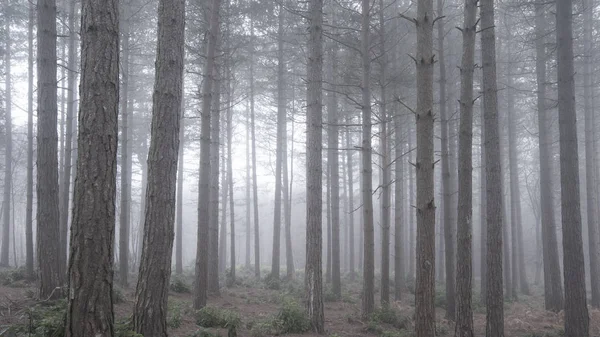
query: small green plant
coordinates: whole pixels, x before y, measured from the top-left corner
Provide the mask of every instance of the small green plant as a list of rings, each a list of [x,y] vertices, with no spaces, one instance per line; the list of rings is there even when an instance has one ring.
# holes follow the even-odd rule
[[[115,325],[115,336],[118,337],[143,337],[143,335],[137,333],[132,330],[132,326],[131,319],[129,318],[117,322]]]
[[[31,337],[62,337],[65,333],[65,319],[67,304],[67,300],[60,300],[48,305],[38,305],[28,310],[30,321],[30,325],[23,325],[15,327],[16,332],[30,333]]]
[[[218,328],[226,328],[230,330],[234,330],[241,324],[241,320],[239,316],[235,313],[231,311],[218,308],[211,306],[206,306],[197,312],[196,319],[197,325],[207,328],[215,327]]]
[[[331,288],[327,288],[323,293],[323,301],[326,302],[335,302],[339,300],[339,299],[332,290]]]
[[[114,304],[118,304],[126,302],[126,297],[123,290],[120,288],[116,286],[113,286],[113,302]]]
[[[265,287],[268,289],[275,290],[279,290],[280,288],[280,280],[278,276],[271,274],[273,273],[268,273],[264,280]]]
[[[182,309],[180,304],[178,303],[169,303],[168,313],[167,318],[167,323],[168,327],[175,329],[179,328],[181,326],[182,318]]]
[[[189,286],[184,280],[181,276],[175,276],[171,278],[170,289],[172,292],[177,293],[190,293],[191,291]]]
[[[15,269],[8,269],[0,272],[0,281],[4,286],[17,287],[25,287],[27,282],[27,276],[26,272],[24,268],[17,268]]]
[[[445,308],[447,304],[446,297],[446,293],[444,290],[436,289],[435,293],[435,297],[434,301],[435,307],[441,308]]]
[[[374,311],[369,320],[378,323],[383,323],[391,325],[397,329],[404,329],[408,328],[409,324],[409,319],[400,315],[397,311],[392,308],[381,308]]]
[[[281,328],[280,332],[284,334],[287,333],[302,333],[308,331],[310,328],[310,322],[306,314],[304,309],[297,304],[294,300],[288,299],[284,301],[283,306],[277,315],[276,319],[281,323]]]

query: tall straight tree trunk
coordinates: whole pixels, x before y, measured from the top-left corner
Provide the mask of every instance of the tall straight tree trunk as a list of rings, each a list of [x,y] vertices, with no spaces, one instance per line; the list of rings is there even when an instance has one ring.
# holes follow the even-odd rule
[[[271,269],[271,278],[279,284],[280,270],[281,227],[282,217],[282,161],[287,160],[283,151],[286,131],[286,100],[285,93],[286,85],[285,80],[284,45],[283,37],[284,21],[284,12],[283,5],[279,4],[278,8],[279,12],[278,17],[277,46],[278,65],[277,68],[277,138],[276,161],[274,211],[273,234],[272,264]]]
[[[409,166],[409,191],[408,208],[412,212],[408,212],[409,226],[408,248],[409,252],[408,256],[409,258],[409,277],[414,280],[415,274],[415,265],[416,261],[415,252],[415,214],[414,210],[415,200],[415,173],[413,168]],[[408,145],[411,155],[408,160],[413,163],[415,158],[412,154],[414,149],[413,146],[412,130],[409,126],[408,131]]]
[[[547,85],[546,74],[546,64],[547,60],[546,51],[546,19],[545,10],[546,2],[542,0],[537,0],[535,4],[536,44],[536,65],[537,99],[539,143],[540,179],[540,197],[542,232],[543,263],[544,273],[544,289],[545,309],[551,311],[558,312],[563,309],[563,290],[560,269],[558,248],[554,210],[552,170],[552,158],[551,147],[552,141],[550,131],[549,111],[547,107],[546,89]]]
[[[330,176],[331,204],[331,238],[332,292],[336,298],[341,298],[341,284],[340,231],[340,219],[339,156],[339,133],[337,125],[339,121],[338,116],[338,101],[332,85],[331,91],[327,93],[328,141],[328,161]],[[336,47],[334,43],[328,45],[329,59],[327,70],[327,75],[329,83],[336,83],[337,65],[336,67],[337,57]]]
[[[394,270],[394,287],[394,297],[396,301],[402,300],[402,292],[405,288],[406,269],[405,264],[405,242],[406,244],[404,221],[404,205],[405,201],[404,174],[403,164],[404,160],[403,155],[404,145],[403,120],[398,112],[393,118],[394,122],[395,142],[395,156],[394,161],[395,165],[394,202],[394,224],[395,228],[394,245],[394,261],[395,265]]]
[[[37,134],[37,203],[37,250],[40,284],[40,299],[58,298],[61,292],[57,287],[62,287],[64,278],[60,266],[60,251],[58,189],[58,167],[57,146],[58,142],[57,127],[57,85],[56,81],[57,69],[56,42],[56,0],[40,0],[37,5],[37,69],[38,111]],[[4,206],[4,212],[9,212],[8,208]],[[8,255],[5,262],[8,263]],[[9,236],[6,232],[4,236]]]
[[[81,36],[81,75],[79,109],[78,154],[74,193],[74,204],[70,243],[68,307],[66,321],[66,337],[93,336],[114,336],[113,287],[113,245],[114,241],[117,158],[119,85],[119,17],[118,1],[83,0],[82,5]],[[47,249],[40,257],[40,265],[44,264],[43,256],[48,254]],[[46,25],[38,25],[38,31],[45,31]],[[38,171],[45,166],[38,162]]]
[[[504,337],[504,315],[502,257],[503,210],[502,179],[500,153],[500,141],[498,117],[496,66],[496,54],[494,8],[494,0],[481,0],[481,48],[483,68],[483,89],[484,121],[485,136],[484,140],[485,154],[486,178],[487,250],[486,258],[487,264],[487,270],[486,301],[487,305],[486,320],[486,337]]]
[[[289,281],[294,278],[295,271],[293,257],[291,226],[291,209],[292,197],[291,190],[292,192],[291,179],[289,179],[288,165],[287,136],[287,130],[284,136],[283,152],[284,156],[283,163],[283,188],[282,192],[284,197],[284,207],[286,252],[286,276]],[[290,165],[293,173],[293,124],[292,126],[292,151],[290,151],[290,158],[291,156]],[[287,124],[287,115],[286,117],[286,126]]]
[[[440,19],[437,24],[438,44],[438,51],[440,78],[439,83],[440,88],[439,95],[440,116],[441,120],[441,148],[442,182],[443,198],[442,202],[443,206],[443,226],[445,253],[446,319],[455,320],[455,289],[454,246],[455,244],[452,212],[451,208],[453,207],[452,198],[453,190],[451,184],[451,178],[456,172],[450,171],[449,158],[448,119],[447,111],[446,82],[446,70],[444,50],[444,37],[446,33],[444,29],[444,20]],[[437,0],[437,16],[443,17],[443,0]]]
[[[435,336],[435,308],[434,304],[435,290],[435,211],[434,188],[434,125],[433,102],[433,68],[434,63],[433,46],[433,23],[434,17],[433,0],[419,0],[417,10],[417,17],[415,21],[417,28],[417,51],[416,55],[417,81],[417,102],[416,117],[417,139],[417,159],[415,164],[417,187],[416,213],[417,219],[417,250],[415,290],[415,328],[417,337],[430,337]]]
[[[557,1],[556,8],[557,75],[558,81],[558,103],[560,146],[561,213],[562,217],[564,281],[565,287],[565,335],[569,337],[589,337],[589,319],[586,298],[586,292],[585,273],[580,205],[579,166],[576,117],[573,55],[572,0]]]
[[[246,240],[246,252],[245,257],[246,263],[246,267],[250,269],[251,263],[251,242],[252,238],[251,225],[251,214],[252,210],[251,201],[251,178],[250,155],[250,109],[248,104],[246,116],[246,197],[245,201],[246,203],[245,208],[246,218],[245,216],[246,224],[246,232],[245,236]],[[254,66],[250,65],[251,69]]]
[[[136,291],[136,300],[133,312],[133,328],[137,333],[147,336],[167,336],[167,319],[168,291],[170,282],[176,201],[177,173],[181,113],[183,90],[184,35],[185,17],[185,0],[170,1],[160,0],[158,8],[158,37],[151,131],[151,140],[148,158],[148,189],[146,195],[146,213],[142,256]]]
[[[306,249],[305,283],[306,291],[306,306],[312,330],[320,334],[324,333],[325,329],[324,322],[324,315],[322,273],[322,143],[322,78],[323,56],[323,0],[311,0],[308,5],[309,24],[307,75],[307,134],[306,197],[307,208]]]
[[[33,110],[34,58],[33,33],[36,17],[36,5],[31,2],[29,4],[28,31],[28,103],[27,142],[27,164],[26,187],[26,219],[25,223],[26,239],[26,271],[28,279],[34,279],[34,267],[33,224],[33,136]]]
[[[487,179],[486,170],[485,123],[485,109],[481,103],[480,120],[480,124],[481,132],[480,137],[481,151],[480,162],[481,160],[480,169],[480,226],[481,230],[480,235],[480,266],[481,270],[480,272],[481,276],[480,283],[481,290],[480,297],[480,303],[485,306],[487,302],[487,268],[488,270],[487,261]]]
[[[210,174],[209,218],[209,242],[208,246],[209,250],[208,283],[208,290],[209,294],[220,295],[219,278],[219,262],[218,258],[219,250],[219,187],[220,165],[219,149],[220,147],[220,119],[221,97],[221,83],[220,79],[221,73],[221,64],[216,60],[214,71],[214,82],[213,91],[211,94],[211,103],[212,107],[211,118],[210,164],[211,165]],[[220,52],[220,34],[217,38],[217,51]]]
[[[363,220],[364,240],[363,244],[364,250],[363,273],[362,314],[365,318],[374,311],[374,234],[373,211],[372,188],[372,155],[371,132],[372,127],[371,114],[370,65],[371,60],[370,55],[370,0],[362,0],[362,39],[361,43],[362,63],[363,72],[362,77],[362,158],[362,178]]]
[[[138,227],[138,253],[137,251],[138,265],[138,270],[141,259],[142,247],[144,232],[144,222],[146,210],[145,205],[146,201],[147,179],[147,156],[148,150],[147,137],[143,136],[142,148],[138,156],[138,160],[140,164],[141,176],[142,174],[141,181],[140,208],[140,214]]]
[[[11,211],[12,169],[12,97],[11,62],[12,53],[11,55],[10,13],[7,12],[10,6],[6,5],[5,19],[5,40],[6,42],[4,50],[5,78],[5,98],[6,102],[5,111],[5,123],[4,127],[5,137],[5,160],[3,190],[3,223],[2,248],[0,256],[0,266],[9,267],[9,256],[11,217]],[[15,229],[13,225],[13,234]]]
[[[598,210],[597,161],[595,147],[595,118],[592,106],[593,95],[592,70],[592,40],[593,18],[593,0],[586,0],[586,10],[584,16],[584,44],[585,54],[583,75],[584,87],[585,136],[585,146],[586,180],[587,184],[586,189],[588,230],[589,248],[589,255],[591,286],[591,305],[596,308],[600,307],[600,239],[598,227]]]
[[[380,99],[380,117],[381,121],[380,130],[381,161],[382,173],[381,180],[382,184],[381,217],[382,236],[381,281],[381,302],[382,306],[388,306],[389,302],[390,242],[390,197],[390,166],[387,124],[387,73],[387,58],[385,46],[384,0],[380,0],[379,3],[380,54],[380,83],[381,96]]]
[[[326,236],[327,240],[325,256],[326,261],[325,278],[327,284],[331,283],[332,279],[331,275],[332,273],[332,261],[331,254],[332,250],[331,243],[332,245],[331,234],[332,233],[331,226],[332,223],[331,218],[331,166],[327,165],[325,177],[326,185],[326,219],[327,227],[326,226],[327,235]],[[331,161],[327,157],[327,162]],[[329,153],[326,154],[329,155]]]
[[[129,69],[130,29],[129,24],[129,4],[122,3],[122,15],[120,24],[121,34],[121,48],[122,52],[121,57],[121,76],[122,80],[121,85],[122,94],[121,101],[121,136],[120,140],[121,146],[121,185],[120,214],[119,225],[120,223],[119,242],[119,280],[122,287],[128,287],[129,259],[129,243],[130,221],[131,174],[130,164],[129,141],[130,134],[129,127],[128,97]]]
[[[260,280],[260,232],[258,206],[257,168],[256,159],[256,143],[255,122],[254,71],[254,47],[251,45],[250,66],[250,117],[251,139],[252,163],[252,181],[254,228],[254,246],[255,268],[255,277]],[[251,15],[250,22],[251,40],[254,44],[254,30],[252,14]]]
[[[235,237],[236,233],[235,228],[235,213],[234,208],[235,204],[233,187],[234,183],[233,178],[232,150],[233,136],[233,119],[232,98],[233,100],[232,74],[231,55],[226,59],[227,83],[227,117],[226,121],[227,135],[227,177],[229,190],[230,216],[230,281],[235,285],[236,275],[236,242]],[[226,49],[230,54],[230,20],[228,20],[226,25],[227,35]],[[230,1],[228,0],[227,3],[227,9],[229,12]]]
[[[208,35],[207,52],[207,57],[204,69],[205,78],[202,89],[201,132],[201,144],[199,190],[198,207],[198,227],[197,252],[195,270],[194,301],[193,305],[194,309],[199,309],[206,306],[208,286],[208,273],[209,263],[208,259],[209,209],[210,188],[209,190],[211,165],[210,159],[211,125],[211,97],[215,80],[215,64],[217,44],[217,40],[220,33],[219,18],[220,0],[212,0],[210,4],[209,16],[210,20]]]
[[[475,36],[477,28],[476,16],[477,12],[477,0],[465,0],[463,26],[461,30],[463,38],[463,54],[460,68],[461,78],[460,119],[458,157],[458,191],[457,222],[457,277],[456,281],[457,297],[455,337],[473,337],[472,289],[472,215],[473,211],[472,198],[472,169],[473,111],[474,100],[473,95],[473,79],[475,67]]]
[[[354,222],[354,181],[353,172],[354,168],[353,161],[353,155],[351,135],[348,128],[346,128],[346,146],[347,150],[346,152],[347,158],[346,160],[347,164],[348,186],[348,206],[350,214],[349,215],[348,231],[349,239],[349,278],[353,281],[355,277],[355,242],[354,233],[355,229]],[[348,118],[347,122],[349,125],[352,119]]]
[[[221,206],[221,216],[219,226],[218,263],[218,267],[219,275],[223,275],[225,274],[227,259],[227,216],[229,183],[227,174],[226,147],[227,143],[222,142],[219,147],[221,152],[220,158],[221,172]],[[221,130],[226,136],[227,126],[226,125],[224,131],[221,126]],[[225,108],[225,121],[227,121],[227,108]],[[226,100],[226,104],[229,105],[229,104]],[[223,136],[221,139],[226,139]],[[223,84],[227,86],[227,83]]]
[[[177,193],[176,197],[177,201],[176,210],[176,240],[175,244],[176,250],[176,257],[175,270],[177,275],[181,275],[183,272],[183,206],[184,158],[185,130],[185,109],[184,96],[185,92],[183,88],[183,84],[182,82],[181,114],[179,134],[179,140],[177,180]]]
[[[521,197],[519,183],[518,158],[519,156],[517,146],[518,135],[516,130],[517,124],[515,113],[514,80],[511,74],[507,74],[507,78],[508,122],[509,163],[510,183],[511,217],[511,229],[513,253],[512,257],[513,271],[512,282],[516,298],[517,288],[525,295],[529,295],[529,290],[525,268],[523,249],[521,205]]]

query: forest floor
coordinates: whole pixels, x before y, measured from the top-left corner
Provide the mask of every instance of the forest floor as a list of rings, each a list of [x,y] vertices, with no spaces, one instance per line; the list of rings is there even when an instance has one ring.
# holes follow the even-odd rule
[[[217,327],[235,324],[238,337],[254,337],[280,335],[287,329],[302,326],[302,302],[303,288],[301,280],[282,283],[279,290],[269,289],[269,282],[237,281],[235,287],[221,288],[220,296],[210,296],[208,308],[203,318],[213,328],[202,328],[198,325],[199,315],[192,310],[192,296],[187,278],[176,278],[171,287],[168,312],[169,335],[175,337],[206,337],[227,336],[227,329]],[[408,337],[413,336],[414,295],[408,292],[402,295],[405,300],[392,302],[389,310],[379,310],[368,320],[362,319],[360,313],[360,285],[348,282],[343,291],[342,298],[336,301],[328,289],[324,294],[326,336],[352,336]],[[42,330],[50,331],[47,325],[60,324],[61,311],[47,313],[35,300],[35,288],[30,284],[20,281],[8,283],[4,280],[0,286],[0,337],[7,327],[20,325],[29,329],[33,334],[15,334],[25,336],[43,337]],[[563,335],[563,312],[556,314],[543,310],[543,299],[540,289],[533,287],[534,296],[521,295],[517,301],[505,302],[505,337],[558,337]],[[134,289],[115,289],[115,317],[117,322],[126,322],[131,315],[133,306]],[[439,337],[453,336],[453,324],[444,318],[445,294],[439,288],[436,297],[436,330]],[[485,308],[474,303],[474,316],[475,336],[485,336]],[[590,308],[591,337],[600,337],[600,311]],[[284,333],[289,336],[319,336],[308,332],[303,333]],[[480,298],[474,293],[474,302]],[[40,316],[39,311],[48,317]],[[131,337],[135,335],[122,334]]]

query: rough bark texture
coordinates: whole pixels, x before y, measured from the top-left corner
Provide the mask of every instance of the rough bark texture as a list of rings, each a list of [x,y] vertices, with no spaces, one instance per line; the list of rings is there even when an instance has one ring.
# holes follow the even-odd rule
[[[37,5],[37,84],[38,96],[37,145],[37,216],[37,259],[39,267],[40,291],[40,298],[45,299],[49,297],[58,298],[61,292],[55,288],[63,286],[63,274],[60,269],[58,183],[58,167],[57,146],[58,142],[57,127],[57,88],[56,77],[57,73],[56,38],[56,0],[40,0]],[[10,212],[6,208],[5,213]]]
[[[498,116],[496,65],[496,50],[494,20],[494,0],[481,0],[481,40],[483,71],[483,87],[484,123],[485,135],[484,139],[485,153],[486,178],[487,250],[487,271],[486,300],[487,304],[486,321],[486,337],[504,337],[504,315],[502,257],[503,232],[502,181],[500,153],[500,142]]]
[[[374,309],[374,236],[373,210],[372,189],[372,155],[371,132],[372,127],[371,114],[370,67],[371,60],[370,53],[370,43],[369,39],[370,31],[370,0],[362,0],[362,39],[361,43],[362,63],[363,72],[362,77],[362,122],[363,126],[362,135],[362,182],[363,220],[364,239],[363,246],[364,254],[363,271],[362,314],[365,318],[372,313]]]
[[[0,255],[0,266],[9,267],[9,256],[11,217],[11,200],[12,178],[12,115],[11,117],[12,103],[11,54],[10,13],[6,13],[5,22],[5,47],[3,51],[4,60],[5,90],[4,94],[5,102],[5,123],[4,127],[5,137],[5,158],[3,189],[3,203],[2,208],[4,211],[2,214],[3,229],[2,242],[2,247]],[[7,5],[6,8],[7,12],[10,7]]]
[[[211,95],[213,91],[214,73],[216,53],[217,41],[219,34],[219,18],[220,0],[212,0],[209,11],[210,15],[210,22],[208,34],[207,57],[204,69],[205,78],[202,89],[201,132],[201,144],[199,190],[198,205],[198,227],[197,252],[195,270],[194,298],[193,309],[199,309],[206,306],[208,285],[208,267],[209,203],[210,192],[209,188],[211,164],[210,162],[211,110]]]
[[[230,214],[230,271],[229,278],[231,283],[235,285],[236,275],[236,242],[235,237],[236,233],[235,228],[235,208],[234,191],[233,187],[234,183],[233,178],[232,150],[233,134],[233,125],[232,118],[233,110],[230,103],[228,103],[227,114],[227,176],[229,191],[224,191],[225,193],[229,192]],[[228,60],[227,66],[228,76],[227,75],[228,87],[228,102],[232,102],[233,92],[231,81],[232,77],[231,70],[231,65]],[[227,26],[229,30],[229,22]],[[225,231],[222,235],[226,235]]]
[[[451,182],[451,178],[456,172],[450,171],[449,162],[448,118],[447,112],[446,81],[446,74],[444,48],[444,36],[446,33],[444,29],[444,19],[440,19],[437,23],[437,31],[439,66],[440,78],[439,83],[440,87],[439,96],[440,117],[441,121],[441,158],[443,206],[443,226],[445,253],[446,318],[452,320],[455,318],[455,274],[454,244],[455,246],[452,204],[453,188]],[[443,0],[437,0],[437,16],[443,17]],[[440,265],[444,262],[439,260]]]
[[[598,216],[597,155],[595,149],[595,117],[592,105],[594,87],[592,81],[592,40],[593,18],[593,0],[588,0],[585,2],[584,27],[584,50],[585,54],[583,75],[584,87],[585,134],[586,188],[588,233],[589,247],[589,255],[591,286],[591,305],[596,308],[600,307],[600,239],[598,227]]]
[[[114,336],[113,291],[113,250],[115,223],[115,207],[117,156],[119,84],[119,16],[118,1],[83,0],[82,5],[81,36],[81,72],[78,141],[78,155],[74,193],[74,206],[70,240],[71,244],[69,266],[69,299],[66,323],[66,337],[97,336]],[[42,167],[38,162],[38,170]]]
[[[323,55],[323,0],[310,0],[309,5],[309,26],[307,76],[307,140],[306,191],[307,215],[305,280],[307,312],[311,323],[312,330],[318,333],[324,333],[325,329],[324,322],[324,314],[322,274],[322,144],[322,77]]]
[[[380,0],[379,5],[380,55],[380,89],[381,93],[380,102],[380,138],[381,170],[381,186],[382,190],[381,199],[381,235],[382,239],[381,258],[381,302],[382,306],[388,306],[389,302],[390,244],[390,181],[389,146],[387,126],[388,126],[388,119],[386,110],[387,104],[387,60],[385,38],[384,1]]]
[[[546,29],[545,0],[537,0],[535,4],[536,44],[536,65],[537,99],[539,143],[540,179],[540,196],[544,279],[544,297],[546,310],[557,312],[563,309],[563,293],[560,269],[554,210],[552,171],[552,161],[551,144],[552,144],[548,105],[550,105],[546,97],[546,64],[547,60],[546,51]]]
[[[250,268],[251,264],[251,243],[252,239],[251,224],[251,214],[252,210],[251,205],[251,178],[250,155],[250,109],[248,104],[247,108],[246,119],[246,150],[246,186],[245,190],[246,194],[245,205],[245,214],[246,212],[245,220],[246,224],[245,243],[245,263],[247,268]],[[250,100],[252,100],[252,90]],[[249,67],[252,68],[252,65]]]
[[[290,152],[291,174],[288,171],[287,131],[284,135],[284,147],[283,151],[284,155],[283,166],[283,188],[282,192],[284,196],[284,204],[285,230],[286,252],[285,250],[286,258],[286,277],[290,280],[294,278],[295,272],[293,257],[293,255],[291,225],[292,222],[291,217],[292,189],[293,175],[293,141],[292,143],[292,147]],[[292,123],[292,141],[293,139],[293,125]],[[292,175],[292,179],[289,179],[289,175]]]
[[[354,281],[355,275],[355,240],[354,236],[355,231],[354,216],[354,183],[353,172],[354,168],[353,163],[353,150],[346,151],[347,158],[346,160],[347,164],[348,186],[348,208],[350,212],[349,217],[348,229],[349,243],[349,269],[350,279]],[[351,149],[352,143],[351,139],[351,135],[347,127],[346,132],[346,148]]]
[[[580,205],[579,166],[575,100],[573,53],[572,0],[557,1],[556,8],[557,75],[558,79],[558,103],[560,146],[561,208],[563,236],[563,254],[565,297],[565,337],[589,337],[589,319],[586,298],[586,288]]]
[[[185,0],[168,1],[161,0],[158,9],[158,37],[151,131],[151,140],[148,158],[148,187],[146,193],[146,215],[144,229],[144,238],[141,263],[136,290],[136,301],[132,320],[134,330],[145,336],[167,336],[167,303],[170,282],[176,199],[177,169],[179,145],[179,134],[181,110],[183,74]]]
[[[183,203],[184,161],[184,151],[185,129],[185,105],[183,95],[184,91],[182,87],[182,101],[180,125],[179,144],[179,149],[178,156],[179,154],[177,173],[177,193],[176,197],[177,201],[176,210],[176,238],[175,240],[176,254],[175,272],[180,276],[183,272]]]
[[[252,183],[254,226],[254,247],[255,267],[254,265],[256,279],[260,279],[260,235],[258,197],[257,177],[256,150],[255,114],[254,64],[254,48],[251,46],[250,65],[250,118],[252,161]],[[250,20],[251,41],[254,41],[254,30],[252,16]]]
[[[416,23],[417,29],[417,51],[416,55],[417,77],[417,102],[416,117],[417,139],[416,167],[417,197],[416,202],[417,234],[415,296],[415,328],[417,337],[430,337],[435,336],[435,308],[434,304],[435,290],[435,212],[434,189],[434,127],[433,104],[433,67],[434,63],[433,46],[433,27],[434,13],[432,0],[421,0],[418,2]]]
[[[122,52],[121,57],[121,76],[122,80],[121,85],[121,136],[120,140],[121,150],[121,190],[119,224],[119,282],[121,286],[126,288],[128,285],[129,261],[130,206],[131,190],[131,156],[129,150],[129,139],[130,135],[129,126],[128,98],[129,70],[130,27],[129,20],[129,8],[127,3],[121,3],[122,9],[120,31],[121,29],[121,48]]]
[[[277,54],[278,58],[277,75],[277,133],[275,183],[274,213],[273,232],[273,241],[272,258],[271,275],[272,279],[278,283],[280,275],[280,259],[281,237],[282,203],[282,161],[287,160],[283,152],[286,128],[286,117],[285,76],[285,65],[283,57],[283,51],[284,43],[283,39],[284,19],[284,13],[283,6],[279,4],[277,43]]]
[[[217,57],[214,72],[213,92],[211,94],[211,105],[212,107],[211,118],[210,163],[210,182],[209,211],[208,215],[209,219],[209,242],[208,247],[209,251],[208,284],[208,292],[212,295],[220,295],[219,274],[219,190],[220,160],[219,152],[220,144],[220,129],[221,87],[221,63]],[[221,53],[220,46],[220,34],[217,40],[217,55]]]
[[[465,0],[463,26],[461,31],[463,39],[463,52],[460,70],[461,76],[460,119],[458,157],[458,196],[457,231],[457,276],[456,283],[457,297],[455,337],[473,337],[472,289],[472,200],[472,168],[473,112],[473,78],[475,66],[475,37],[477,26],[476,16],[477,10],[477,0]]]
[[[394,297],[396,301],[402,300],[402,293],[405,288],[406,267],[405,264],[405,245],[406,241],[405,234],[404,218],[405,213],[404,206],[406,195],[404,185],[404,157],[403,122],[399,112],[394,116],[395,146],[395,162],[394,219],[395,232],[394,239],[394,261],[395,265],[394,270]]]
[[[34,112],[33,106],[34,86],[33,88],[34,78],[34,52],[33,31],[36,19],[35,16],[36,5],[30,2],[29,5],[28,30],[28,103],[27,142],[27,160],[26,205],[26,218],[25,222],[26,242],[26,273],[28,278],[31,279],[35,278],[34,271],[33,226],[33,141],[33,116]]]
[[[408,277],[414,281],[415,273],[415,265],[416,261],[415,252],[415,222],[416,212],[414,212],[415,198],[415,171],[411,164],[409,167],[409,188],[408,209],[411,210],[408,214],[409,225],[408,234],[409,234],[408,243],[409,272]],[[409,126],[408,133],[408,151],[410,151],[409,162],[414,164],[415,160],[414,154],[412,129]]]
[[[341,274],[340,247],[340,199],[339,176],[339,153],[338,148],[339,144],[338,117],[338,103],[337,96],[333,90],[327,93],[328,141],[328,162],[330,175],[331,193],[331,238],[332,292],[336,298],[341,298]],[[329,83],[336,83],[336,70],[337,54],[335,45],[332,42],[329,46],[329,60],[327,70],[327,75]]]
[[[480,114],[480,123],[481,133],[480,137],[481,149],[480,185],[480,228],[481,226],[480,241],[481,246],[480,251],[481,256],[480,265],[481,270],[480,272],[481,276],[480,283],[481,290],[480,297],[480,303],[486,306],[487,300],[487,220],[487,189],[486,166],[486,152],[484,144],[485,140],[485,110],[482,103],[482,108]]]

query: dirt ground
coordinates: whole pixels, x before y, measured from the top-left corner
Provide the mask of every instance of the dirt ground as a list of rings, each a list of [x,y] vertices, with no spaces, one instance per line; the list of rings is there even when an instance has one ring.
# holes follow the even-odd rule
[[[505,303],[505,337],[551,337],[560,336],[563,323],[563,314],[547,312],[542,309],[543,300],[539,294],[535,296],[521,296],[519,302]],[[250,336],[247,323],[259,321],[277,313],[280,306],[279,300],[281,296],[279,291],[257,288],[237,287],[229,289],[223,288],[220,296],[210,298],[209,305],[230,310],[239,314],[243,323],[238,332],[238,336]],[[360,319],[360,303],[357,293],[354,301],[325,302],[326,336],[381,336],[381,333],[367,332],[368,323]],[[36,289],[29,287],[12,287],[0,286],[0,328],[25,322],[28,316],[24,314],[26,307],[35,305],[35,301],[31,299]],[[181,323],[178,328],[170,330],[170,336],[179,337],[192,336],[198,329],[191,306],[191,294],[171,293],[169,302],[182,310]],[[123,291],[126,301],[115,306],[115,315],[117,320],[130,317],[133,304],[133,289]],[[453,324],[444,319],[444,309],[437,308],[437,318],[438,336],[444,337],[453,335]],[[392,307],[405,317],[412,317],[414,310],[411,303],[414,296],[408,293],[404,296],[407,302],[393,302]],[[485,313],[482,308],[477,308],[474,316],[475,336],[485,336]],[[600,337],[600,311],[590,309],[591,336]],[[403,335],[389,325],[381,328],[391,336],[410,336],[409,334]],[[307,333],[302,335],[287,335],[290,336],[319,336],[315,334]],[[209,329],[214,332],[218,332],[223,336],[227,336],[227,332]]]

